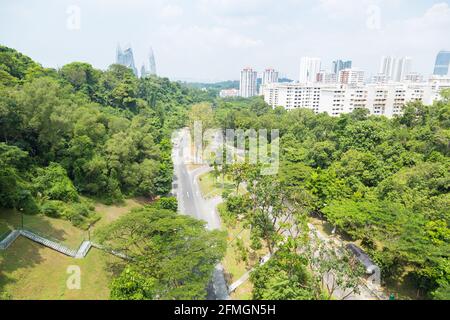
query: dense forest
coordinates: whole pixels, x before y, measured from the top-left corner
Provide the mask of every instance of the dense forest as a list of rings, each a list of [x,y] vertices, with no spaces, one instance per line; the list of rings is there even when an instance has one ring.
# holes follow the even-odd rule
[[[244,217],[258,241],[263,241],[269,245],[277,243],[276,226],[271,224],[274,213],[264,215],[264,202],[269,200],[280,212],[284,210],[280,198],[301,200],[299,208],[307,211],[308,215],[324,219],[337,228],[338,233],[360,244],[381,268],[383,281],[389,285],[408,284],[416,288],[412,297],[450,299],[450,192],[450,92],[442,92],[444,99],[431,106],[425,106],[418,102],[405,106],[403,115],[392,119],[370,115],[364,110],[356,110],[350,114],[333,117],[323,114],[316,115],[310,110],[300,109],[287,112],[282,108],[271,109],[261,98],[244,101],[219,101],[214,108],[214,118],[209,121],[222,128],[259,129],[280,129],[280,169],[278,175],[267,178],[256,177],[251,167],[244,164],[231,166],[223,169],[239,183],[245,183],[253,189],[244,195],[227,197],[228,214]],[[286,251],[282,251],[275,259],[254,274],[255,289],[253,293],[255,298],[268,297],[283,299],[308,299],[315,294],[313,289],[304,291],[310,281],[305,278],[305,262],[299,262],[297,255],[286,256]],[[268,281],[274,277],[279,277],[279,281]],[[251,202],[259,203],[253,208]]]
[[[77,62],[65,65],[59,70],[44,68],[27,57],[12,49],[0,46],[0,164],[0,207],[22,209],[26,213],[42,212],[51,216],[61,216],[80,226],[88,223],[95,218],[89,205],[80,195],[92,197],[108,202],[119,202],[123,197],[136,196],[154,197],[167,194],[171,190],[172,174],[170,137],[173,129],[184,125],[187,106],[204,98],[202,92],[185,88],[164,78],[153,77],[137,79],[128,68],[118,65],[111,65],[107,71],[96,70],[89,64]]]

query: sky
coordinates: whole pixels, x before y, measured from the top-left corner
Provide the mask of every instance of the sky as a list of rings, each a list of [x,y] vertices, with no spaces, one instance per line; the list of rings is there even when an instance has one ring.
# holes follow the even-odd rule
[[[450,50],[450,0],[98,0],[0,0],[0,44],[15,48],[47,67],[59,67],[76,60],[91,63],[95,68],[105,69],[114,62],[117,44],[131,44],[138,70],[147,58],[149,47],[153,46],[158,74],[174,80],[201,81],[238,80],[240,69],[250,66],[260,72],[270,66],[280,71],[281,75],[297,80],[301,56],[321,57],[323,70],[330,70],[332,61],[336,59],[352,59],[354,67],[364,69],[367,75],[377,73],[382,55],[409,56],[413,59],[413,70],[427,76],[432,73],[437,52],[444,49]]]

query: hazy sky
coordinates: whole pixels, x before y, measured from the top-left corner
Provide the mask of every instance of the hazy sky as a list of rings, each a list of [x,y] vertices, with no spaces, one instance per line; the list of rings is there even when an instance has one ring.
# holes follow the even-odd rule
[[[299,60],[302,55],[322,57],[322,68],[330,69],[332,60],[336,58],[352,59],[355,67],[363,68],[368,74],[377,72],[382,55],[407,55],[413,57],[413,69],[426,75],[432,73],[435,57],[440,49],[450,49],[450,0],[177,0],[0,0],[0,43],[19,50],[46,66],[57,67],[73,61],[85,61],[103,69],[114,62],[117,43],[131,43],[139,70],[151,45],[154,49],[158,73],[171,79],[210,80],[238,79],[240,69],[249,65],[261,71],[266,67],[273,67],[293,79],[298,79]]]

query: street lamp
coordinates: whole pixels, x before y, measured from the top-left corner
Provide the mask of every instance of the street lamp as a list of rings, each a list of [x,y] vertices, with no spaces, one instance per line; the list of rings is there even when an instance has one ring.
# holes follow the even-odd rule
[[[91,234],[90,233],[92,224],[89,224],[88,229],[88,241],[91,241]]]
[[[21,228],[23,231],[24,227],[24,219],[23,212],[23,208],[18,209],[20,210],[21,216]]]

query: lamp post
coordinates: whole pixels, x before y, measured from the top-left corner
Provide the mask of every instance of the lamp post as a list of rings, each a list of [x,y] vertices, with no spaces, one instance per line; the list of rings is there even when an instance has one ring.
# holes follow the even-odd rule
[[[24,227],[24,219],[23,212],[23,208],[18,209],[20,210],[21,216],[21,228],[23,231]]]

